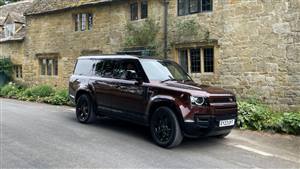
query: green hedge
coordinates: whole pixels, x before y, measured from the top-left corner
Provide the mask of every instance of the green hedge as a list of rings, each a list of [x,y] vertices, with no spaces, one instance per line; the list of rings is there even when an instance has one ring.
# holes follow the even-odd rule
[[[241,101],[239,102],[238,103],[239,109],[238,126],[242,129],[246,129],[263,131],[267,131],[281,133],[286,133],[291,134],[300,135],[300,112],[272,112],[267,106],[260,103],[256,101]]]
[[[12,98],[21,100],[26,101],[33,101],[51,104],[56,105],[71,105],[71,103],[68,96],[68,91],[65,89],[58,89],[51,87],[53,86],[46,85],[42,85],[30,87],[29,88],[24,86],[19,85],[12,83],[8,83],[10,84],[4,86],[4,87],[0,88],[0,96],[8,98]]]

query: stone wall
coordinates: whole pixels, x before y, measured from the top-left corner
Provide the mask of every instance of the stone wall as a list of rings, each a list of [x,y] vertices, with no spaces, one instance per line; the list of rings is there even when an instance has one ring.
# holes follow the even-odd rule
[[[177,17],[176,12],[177,8],[176,1],[170,1],[170,12],[169,17],[172,20],[195,20],[201,29],[209,31],[210,39],[215,39],[218,41],[217,48],[219,54],[215,56],[216,66],[215,74],[192,75],[200,82],[215,85],[234,90],[237,95],[244,97],[253,96],[262,100],[267,103],[271,104],[274,109],[291,110],[300,110],[300,10],[300,0],[232,0],[224,1],[214,1],[214,8],[213,12],[196,14]],[[176,49],[171,53],[175,56]],[[174,24],[171,29],[175,29]]]
[[[42,15],[33,15],[27,16],[27,32],[25,44],[26,46],[26,55],[25,64],[31,66],[24,67],[24,80],[32,84],[48,83],[56,86],[65,87],[68,85],[68,80],[73,70],[75,61],[79,56],[91,53],[96,54],[112,54],[123,50],[124,46],[124,38],[126,31],[126,26],[127,22],[130,22],[138,24],[146,20],[130,21],[129,10],[129,2],[115,2],[110,4],[96,5],[89,7],[80,8]],[[59,61],[58,76],[41,76],[39,73],[40,69],[39,67],[38,56],[49,55],[58,55]],[[73,14],[81,13],[88,12],[94,14],[94,23],[92,31],[75,32],[74,27]],[[159,22],[161,19],[157,13],[161,13],[161,6],[156,6],[154,0],[149,0],[149,16]]]
[[[0,58],[3,57],[7,57],[11,58],[11,59],[14,64],[21,65],[23,64],[24,52],[24,45],[22,41],[12,41],[8,42],[4,42],[0,43]]]
[[[300,55],[300,0],[215,0],[213,12],[209,12],[177,17],[177,0],[171,0],[169,6],[169,24],[170,58],[177,60],[177,49],[181,46],[214,45],[216,50],[215,59],[215,72],[208,74],[192,74],[195,80],[202,83],[223,87],[234,91],[238,96],[245,97],[254,96],[271,105],[277,110],[300,110]],[[76,58],[89,51],[95,51],[106,54],[114,53],[122,50],[126,33],[126,23],[130,22],[138,24],[145,20],[129,21],[129,1],[113,3],[57,12],[48,14],[27,16],[27,33],[25,42],[26,50],[24,64],[29,65],[24,67],[24,80],[32,84],[45,83],[66,87],[69,77],[72,72]],[[176,23],[187,20],[194,20],[198,25],[201,36],[190,41],[172,43],[176,30]],[[59,55],[59,76],[55,77],[39,76],[38,55]],[[72,14],[89,11],[95,13],[93,31],[75,32]],[[149,18],[153,18],[158,24],[160,29],[158,41],[163,41],[163,6],[160,0],[149,0]],[[211,44],[211,40],[217,41]]]

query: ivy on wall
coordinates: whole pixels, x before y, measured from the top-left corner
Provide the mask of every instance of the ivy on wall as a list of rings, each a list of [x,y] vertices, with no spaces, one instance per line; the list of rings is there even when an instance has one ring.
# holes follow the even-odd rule
[[[142,22],[131,22],[127,23],[126,27],[125,46],[127,48],[140,47],[144,47],[150,50],[154,50],[155,52],[158,48],[157,37],[157,35],[159,31],[159,26],[153,20],[149,18]]]
[[[12,59],[6,58],[2,58],[4,59],[0,59],[0,74],[4,74],[6,76],[10,78],[11,76],[12,78],[13,70],[13,64],[11,60]]]
[[[195,20],[191,19],[189,20],[177,20],[173,26],[173,29],[171,28],[173,30],[169,35],[170,43],[172,44],[177,43],[181,43],[199,41],[204,41],[204,40],[208,41],[210,37],[210,33],[207,28],[204,27],[199,25]]]

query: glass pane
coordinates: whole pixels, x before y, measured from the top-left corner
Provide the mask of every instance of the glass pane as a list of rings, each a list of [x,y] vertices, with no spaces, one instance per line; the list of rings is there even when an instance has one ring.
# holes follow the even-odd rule
[[[199,10],[199,0],[190,0],[189,7],[189,12],[192,13],[197,13]]]
[[[115,61],[111,60],[105,60],[98,62],[96,66],[96,74],[99,76],[106,78],[111,78],[113,77],[113,73],[115,64]]]
[[[53,61],[53,75],[57,76],[58,74],[58,61],[59,60],[55,59]]]
[[[42,75],[46,75],[46,59],[40,59],[40,74]]]
[[[202,11],[212,11],[212,0],[202,0]]]
[[[79,15],[77,14],[73,16],[74,20],[75,31],[79,31],[78,30],[79,26],[78,28],[79,19]]]
[[[190,49],[191,66],[191,73],[200,73],[201,69],[200,53],[200,49],[199,48],[197,49]]]
[[[178,15],[180,16],[188,14],[188,0],[178,0]]]
[[[131,15],[131,20],[137,20],[138,18],[138,3],[133,3],[130,5]]]
[[[93,67],[93,65],[94,61],[89,59],[81,59],[77,61],[76,67],[74,73],[76,75],[90,75],[92,71]]]
[[[81,16],[81,30],[84,31],[86,30],[86,23],[87,15],[83,13]]]
[[[143,0],[141,3],[141,19],[147,18],[148,16],[148,5],[147,0]]]
[[[52,71],[53,61],[52,60],[48,60],[47,58],[47,75],[50,76],[52,75]]]
[[[166,60],[162,61],[149,59],[141,59],[140,61],[145,72],[149,80],[157,80],[161,81],[165,80],[169,80],[184,81],[191,80],[191,79],[178,64],[172,61],[168,61]]]
[[[185,49],[181,49],[183,50],[179,50],[179,63],[183,69],[187,72],[188,72],[188,51]]]
[[[93,24],[93,14],[88,14],[88,30],[92,30]]]
[[[20,78],[23,78],[23,73],[22,72],[23,70],[21,65],[20,68]]]
[[[204,50],[204,71],[207,72],[214,72],[214,49],[212,48],[207,48],[205,49]]]

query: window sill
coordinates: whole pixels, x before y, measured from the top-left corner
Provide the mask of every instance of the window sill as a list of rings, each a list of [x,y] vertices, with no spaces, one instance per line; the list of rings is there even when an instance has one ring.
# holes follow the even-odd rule
[[[59,76],[55,75],[57,76],[52,75],[54,76],[44,75],[40,75],[41,78],[59,78]]]
[[[199,16],[204,15],[202,16],[206,15],[210,15],[214,12],[212,11],[203,11],[205,12],[200,12],[192,13],[184,15],[177,15],[177,17],[184,17],[195,16]]]
[[[199,76],[203,75],[212,76],[216,74],[213,72],[206,72],[204,73],[189,73],[190,75],[194,75],[198,76],[201,75]]]
[[[146,21],[148,18],[142,18],[144,19],[131,20],[129,21],[133,23],[136,22],[137,22],[137,23]]]

